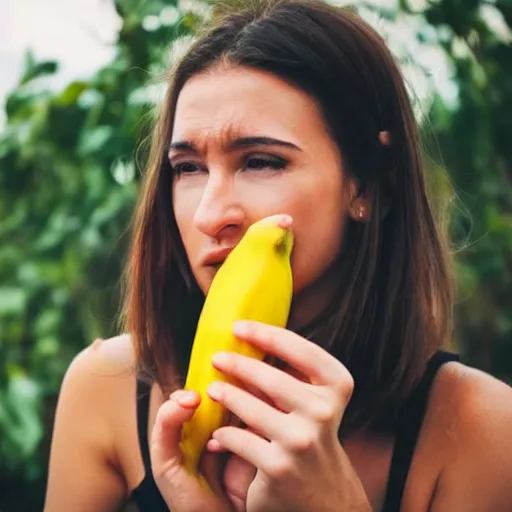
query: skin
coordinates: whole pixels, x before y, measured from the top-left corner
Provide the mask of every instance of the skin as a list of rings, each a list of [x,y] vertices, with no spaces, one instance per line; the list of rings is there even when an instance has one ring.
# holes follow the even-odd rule
[[[335,434],[352,392],[353,380],[345,367],[322,349],[290,331],[252,322],[234,326],[236,335],[289,363],[286,371],[234,354],[218,354],[214,362],[218,369],[241,380],[247,390],[220,383],[213,384],[209,394],[249,426],[244,430],[233,424],[215,431],[204,458],[204,468],[216,494],[203,491],[193,477],[183,471],[178,443],[182,426],[197,406],[199,396],[179,390],[166,398],[155,384],[151,393],[149,428],[153,473],[163,496],[174,512],[235,510],[262,511],[379,510],[383,503],[394,440],[360,431],[340,445]],[[370,213],[363,199],[353,197],[354,186],[344,176],[340,155],[330,140],[312,99],[271,75],[251,70],[222,68],[192,79],[185,85],[178,102],[172,142],[192,140],[199,151],[173,149],[169,154],[172,165],[186,171],[176,180],[172,190],[175,215],[191,267],[202,290],[207,291],[216,269],[201,263],[206,253],[213,249],[236,244],[250,224],[261,217],[279,212],[293,216],[296,241],[292,264],[296,281],[292,320],[294,327],[308,321],[307,309],[329,298],[336,275],[331,266],[340,245],[344,223],[363,206]],[[130,371],[134,361],[129,335],[94,343],[75,358],[64,379],[56,413],[45,511],[114,511],[143,479],[144,471],[137,441],[135,401],[135,377]],[[508,443],[512,421],[512,389],[491,376],[455,362],[442,366],[435,379],[406,485],[401,511],[434,512],[450,510],[508,512],[512,500],[512,453]],[[253,146],[230,152],[226,147],[235,137],[275,137],[301,148]],[[268,169],[254,163],[268,158],[269,154],[289,161],[285,169]],[[232,452],[223,474],[218,472],[219,452]],[[218,491],[221,478],[228,494]]]
[[[339,150],[328,134],[316,105],[300,91],[288,86],[273,75],[238,69],[219,69],[192,78],[183,89],[178,99],[169,160],[178,173],[172,191],[176,221],[195,278],[203,292],[207,292],[215,269],[201,264],[201,260],[208,252],[217,248],[234,246],[253,222],[267,215],[288,213],[294,220],[295,247],[292,256],[295,300],[291,325],[307,322],[328,302],[335,282],[329,269],[339,252],[342,232],[347,216],[361,201],[351,201],[349,195],[354,187],[343,175]],[[280,144],[242,144],[250,138],[276,139]],[[194,146],[195,150],[171,149],[185,141]]]

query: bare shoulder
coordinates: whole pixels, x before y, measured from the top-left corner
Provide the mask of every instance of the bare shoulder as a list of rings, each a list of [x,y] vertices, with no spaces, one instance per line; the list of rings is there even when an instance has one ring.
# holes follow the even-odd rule
[[[432,430],[436,432],[437,446],[444,454],[443,463],[430,510],[450,510],[509,511],[512,503],[512,446],[509,441],[512,428],[512,388],[504,382],[486,373],[459,363],[447,363],[440,371],[432,390],[430,411]]]
[[[117,394],[120,390],[125,389],[129,382],[134,382],[134,354],[129,335],[120,335],[107,339],[100,339],[96,340],[77,354],[71,362],[64,376],[62,383],[59,402],[65,401],[66,395],[71,395],[82,400],[82,407],[91,402],[92,408],[99,409],[104,402],[108,402],[113,392]]]
[[[97,440],[99,444],[103,444],[109,457],[114,458],[116,449],[116,437],[115,426],[119,418],[125,417],[127,405],[134,405],[135,397],[135,360],[130,336],[123,334],[112,338],[96,340],[76,355],[68,368],[63,380],[59,400],[59,404],[64,412],[69,412],[71,416],[70,421],[80,422],[84,424],[90,423],[97,431]],[[73,416],[73,410],[79,406],[82,411],[87,411],[87,415]],[[127,400],[128,396],[134,400]]]
[[[134,355],[129,335],[120,335],[112,338],[96,340],[77,354],[71,362],[64,376],[60,392],[59,403],[66,404],[66,396],[74,397],[73,403],[80,399],[82,407],[90,407],[89,413],[94,416],[98,415],[102,421],[107,420],[110,415],[106,414],[117,401],[120,393],[126,393],[128,387],[135,387]]]
[[[99,375],[120,375],[133,372],[135,360],[133,347],[131,337],[127,334],[121,334],[111,338],[96,340],[77,354],[70,366],[68,371],[76,371],[87,370]]]
[[[124,431],[134,415],[134,400],[127,400],[129,396],[135,396],[134,358],[129,336],[123,335],[109,339],[96,341],[79,353],[68,367],[61,386],[55,417],[50,457],[45,512],[65,510],[85,511],[89,510],[108,511],[117,509],[126,497],[127,489],[120,462],[119,437],[119,424],[123,424]]]
[[[512,387],[500,380],[487,373],[460,363],[454,362],[445,365],[440,371],[432,390],[433,399],[438,413],[442,414],[445,420],[450,421],[457,434],[457,438],[465,438],[478,437],[486,432],[498,432],[502,428],[511,426],[512,412]]]

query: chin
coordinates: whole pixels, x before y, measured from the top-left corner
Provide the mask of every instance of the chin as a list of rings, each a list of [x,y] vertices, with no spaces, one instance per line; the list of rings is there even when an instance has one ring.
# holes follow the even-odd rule
[[[210,288],[214,278],[219,268],[210,267],[202,270],[199,276],[194,276],[199,288],[205,296],[206,296]]]
[[[293,284],[293,294],[294,298],[306,293],[310,290],[316,288],[320,282],[324,279],[324,274],[316,275],[307,274],[306,272],[302,272],[299,270],[294,270],[292,266]]]

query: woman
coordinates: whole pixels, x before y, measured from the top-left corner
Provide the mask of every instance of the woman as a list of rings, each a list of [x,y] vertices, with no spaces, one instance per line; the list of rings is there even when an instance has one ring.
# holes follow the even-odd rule
[[[460,364],[455,355],[442,350],[451,336],[452,282],[447,243],[427,199],[416,125],[401,75],[382,39],[353,13],[319,1],[261,0],[218,11],[211,26],[194,44],[175,69],[154,133],[151,155],[135,223],[126,306],[128,335],[97,341],[74,360],[64,379],[56,417],[45,511],[112,511],[132,496],[142,511],[349,511],[508,511],[512,509],[512,451],[508,444],[512,420],[512,389],[490,376]],[[279,368],[231,354],[218,354],[212,363],[224,373],[240,378],[243,388],[213,383],[209,396],[225,405],[237,421],[213,433],[201,465],[214,491],[207,491],[182,468],[179,441],[182,424],[192,415],[200,400],[195,393],[182,390],[191,343],[204,296],[219,265],[254,221],[279,212],[292,216],[295,242],[292,258],[294,297],[287,330],[254,323],[235,324],[234,333],[282,360]]]

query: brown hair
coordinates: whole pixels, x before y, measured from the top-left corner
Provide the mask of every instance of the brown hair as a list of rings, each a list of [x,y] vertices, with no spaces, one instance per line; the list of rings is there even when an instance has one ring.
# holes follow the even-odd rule
[[[382,38],[352,11],[315,0],[252,0],[231,2],[231,8],[218,4],[210,24],[176,66],[154,130],[148,166],[136,214],[125,309],[126,326],[133,338],[138,367],[166,389],[181,384],[168,378],[184,378],[196,324],[204,299],[191,273],[174,218],[171,193],[172,175],[166,158],[178,94],[188,79],[223,62],[268,71],[308,93],[319,105],[326,124],[339,147],[347,173],[356,179],[361,191],[371,202],[371,219],[366,223],[348,222],[339,264],[343,283],[328,310],[301,334],[319,342],[349,368],[355,380],[355,390],[342,424],[345,433],[364,425],[378,430],[391,430],[398,410],[422,375],[428,357],[448,340],[452,326],[452,281],[447,243],[428,200],[417,127],[401,73]],[[391,134],[391,145],[380,142],[379,133],[384,130]],[[327,337],[318,335],[320,324]]]

